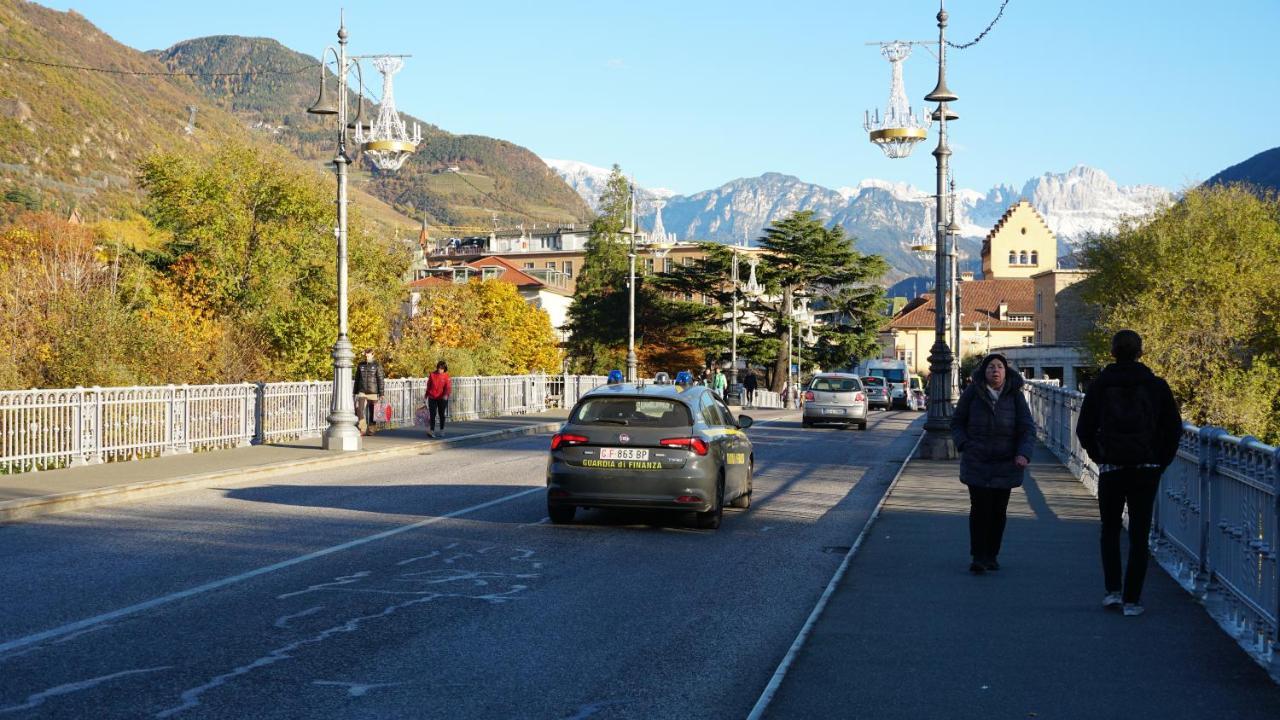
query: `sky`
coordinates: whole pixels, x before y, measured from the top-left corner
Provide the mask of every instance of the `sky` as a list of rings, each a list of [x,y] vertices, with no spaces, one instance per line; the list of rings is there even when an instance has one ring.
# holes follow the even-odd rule
[[[871,177],[911,184],[933,191],[935,134],[906,158],[891,160],[870,144],[862,127],[864,110],[887,105],[890,69],[872,40],[937,40],[937,0],[657,0],[629,3],[580,0],[435,2],[347,0],[345,10],[351,53],[412,53],[394,84],[398,108],[450,131],[503,138],[545,157],[621,166],[641,185],[691,193],[773,170],[836,189]],[[1207,2],[1136,0],[1010,0],[1003,17],[980,44],[948,53],[948,80],[960,119],[948,125],[956,185],[983,191],[1001,182],[1019,187],[1030,178],[1084,164],[1101,169],[1122,185],[1153,184],[1178,190],[1280,143],[1280,56],[1274,52],[1280,0],[1223,0]],[[268,37],[314,57],[335,40],[341,4],[317,0],[149,2],[126,0],[40,0],[49,7],[75,10],[122,43],[141,50],[166,48],[185,39],[222,34]],[[996,15],[1002,0],[950,0],[949,41],[971,41]],[[904,65],[907,96],[915,106],[936,84],[936,60],[919,47]]]

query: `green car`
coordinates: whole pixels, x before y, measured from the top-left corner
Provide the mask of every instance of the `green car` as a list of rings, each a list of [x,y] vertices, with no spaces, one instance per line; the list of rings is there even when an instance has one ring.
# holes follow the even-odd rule
[[[708,388],[699,386],[616,384],[595,389],[577,402],[564,426],[553,437],[547,467],[547,511],[552,523],[571,523],[578,507],[599,507],[694,511],[698,526],[705,529],[718,529],[725,504],[744,509],[750,506],[752,489],[753,447],[744,430],[752,425],[752,419],[744,415],[734,418],[727,406]]]

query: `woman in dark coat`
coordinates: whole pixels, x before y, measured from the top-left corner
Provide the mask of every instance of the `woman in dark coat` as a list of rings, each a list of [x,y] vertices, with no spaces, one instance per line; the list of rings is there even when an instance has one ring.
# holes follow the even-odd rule
[[[972,381],[961,395],[951,420],[951,430],[957,449],[961,454],[960,479],[968,488],[971,502],[969,519],[971,560],[970,571],[976,573],[999,570],[997,559],[1006,522],[1006,512],[1012,489],[1021,486],[1035,443],[1035,428],[1028,404],[1022,392],[1024,380],[1002,355],[992,352],[986,356],[974,373]]]

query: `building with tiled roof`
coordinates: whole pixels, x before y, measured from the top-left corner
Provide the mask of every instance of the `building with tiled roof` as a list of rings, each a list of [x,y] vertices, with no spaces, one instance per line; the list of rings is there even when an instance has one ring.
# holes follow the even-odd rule
[[[421,269],[417,271],[418,277],[408,283],[410,292],[409,317],[415,317],[421,290],[432,287],[467,282],[473,279],[503,282],[515,285],[519,293],[526,302],[547,312],[553,328],[561,339],[565,339],[562,328],[566,324],[568,308],[572,301],[572,293],[568,288],[568,278],[561,272],[549,269],[524,269],[501,257],[487,256],[461,264]]]

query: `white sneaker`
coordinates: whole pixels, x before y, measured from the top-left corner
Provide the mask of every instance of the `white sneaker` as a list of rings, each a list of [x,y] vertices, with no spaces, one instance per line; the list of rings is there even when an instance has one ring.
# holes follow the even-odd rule
[[[1123,607],[1123,612],[1124,616],[1138,616],[1144,613],[1144,608],[1141,604],[1133,603],[1125,603]]]
[[[1120,593],[1107,593],[1104,597],[1102,604],[1103,608],[1118,607],[1123,605],[1122,597]]]

